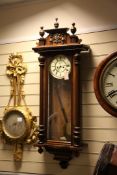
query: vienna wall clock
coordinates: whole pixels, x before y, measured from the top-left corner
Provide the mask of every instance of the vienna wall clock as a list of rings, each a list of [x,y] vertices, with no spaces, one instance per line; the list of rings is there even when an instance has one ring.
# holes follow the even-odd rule
[[[67,168],[69,160],[74,156],[72,155],[78,155],[82,147],[81,136],[81,113],[80,90],[80,55],[82,51],[89,52],[89,47],[85,45],[81,44],[81,40],[75,35],[76,30],[75,23],[72,24],[71,33],[72,35],[68,34],[69,28],[59,28],[58,18],[55,23],[55,28],[46,30],[43,30],[43,27],[41,27],[40,34],[40,38],[37,46],[32,49],[39,54],[40,72],[40,115],[39,136],[39,140],[38,145],[40,154],[44,148],[49,152],[55,155],[54,159],[59,160],[62,168]],[[46,32],[49,35],[45,38],[43,37]]]

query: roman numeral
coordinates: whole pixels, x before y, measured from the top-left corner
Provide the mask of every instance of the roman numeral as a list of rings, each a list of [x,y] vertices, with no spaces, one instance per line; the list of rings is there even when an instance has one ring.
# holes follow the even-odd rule
[[[109,72],[108,73],[108,74],[114,77],[115,77],[115,75]]]
[[[111,98],[116,95],[117,95],[117,90],[113,90],[109,92],[108,93],[107,97],[111,97]]]
[[[113,83],[107,83],[106,82],[105,87],[112,87],[113,85]]]

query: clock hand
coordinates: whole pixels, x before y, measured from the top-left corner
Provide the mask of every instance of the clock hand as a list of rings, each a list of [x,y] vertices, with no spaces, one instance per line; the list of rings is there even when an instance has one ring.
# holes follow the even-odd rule
[[[60,71],[61,66],[62,65],[56,67],[58,68],[56,69],[58,73],[59,69]]]

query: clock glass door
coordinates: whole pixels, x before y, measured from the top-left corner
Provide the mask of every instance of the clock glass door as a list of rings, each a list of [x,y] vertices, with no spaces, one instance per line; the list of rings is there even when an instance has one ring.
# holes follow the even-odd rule
[[[48,102],[48,139],[51,140],[61,141],[65,141],[69,142],[71,139],[71,65],[70,60],[63,55],[59,55],[50,60],[49,66],[50,65],[49,69],[50,69],[48,77],[48,95],[49,93]]]

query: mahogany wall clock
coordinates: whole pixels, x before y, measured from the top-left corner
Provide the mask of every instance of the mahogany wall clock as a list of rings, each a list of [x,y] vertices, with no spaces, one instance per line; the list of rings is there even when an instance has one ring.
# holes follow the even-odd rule
[[[99,65],[96,70],[94,78],[94,90],[97,98],[100,104],[107,112],[113,116],[117,117],[117,51],[106,57]]]
[[[44,148],[49,152],[55,155],[54,159],[59,160],[62,168],[66,168],[68,166],[68,162],[72,157],[73,155],[77,155],[81,149],[82,146],[81,141],[81,114],[80,91],[80,53],[83,51],[89,51],[89,47],[80,43],[81,41],[75,34],[76,30],[75,23],[72,24],[71,35],[67,33],[70,28],[59,28],[59,24],[56,18],[56,21],[54,25],[56,27],[53,29],[44,30],[41,26],[40,35],[41,36],[37,45],[33,50],[39,54],[40,72],[40,115],[39,143],[38,141],[39,152],[41,153]],[[49,35],[45,38],[43,37],[46,32]]]

